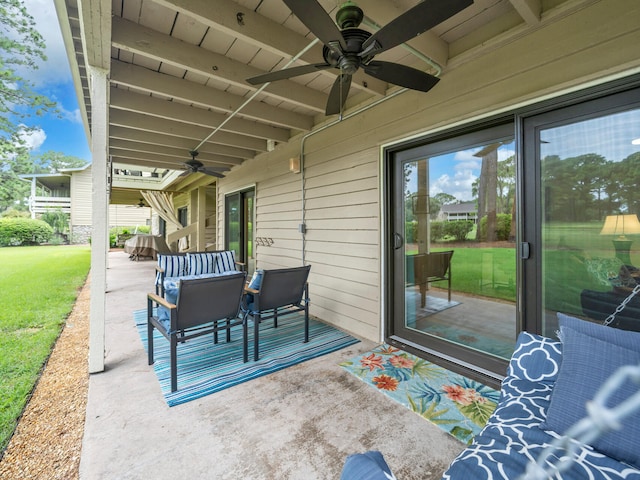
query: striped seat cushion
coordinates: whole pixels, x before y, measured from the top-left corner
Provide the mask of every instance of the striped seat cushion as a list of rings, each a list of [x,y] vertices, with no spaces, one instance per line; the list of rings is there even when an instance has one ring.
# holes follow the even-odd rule
[[[188,267],[186,275],[198,275],[214,273],[218,273],[216,270],[216,261],[219,254],[217,253],[210,252],[208,253],[197,253],[193,254],[189,253],[187,255],[187,265]]]

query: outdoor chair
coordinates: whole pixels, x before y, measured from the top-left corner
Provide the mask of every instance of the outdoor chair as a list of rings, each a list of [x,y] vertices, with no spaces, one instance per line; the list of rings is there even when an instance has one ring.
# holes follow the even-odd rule
[[[453,250],[446,251],[418,254],[412,256],[415,284],[419,286],[421,297],[421,308],[425,308],[426,298],[426,293],[429,283],[446,280],[448,283],[448,301],[451,302],[451,259],[454,252]]]
[[[199,336],[213,333],[213,342],[218,343],[218,331],[226,331],[226,341],[231,342],[231,328],[242,324],[243,336],[243,361],[248,362],[247,325],[245,319],[239,316],[242,296],[247,273],[240,272],[235,274],[213,277],[181,281],[175,304],[154,293],[148,293],[147,311],[148,325],[148,355],[149,365],[154,364],[154,350],[153,333],[156,328],[170,343],[171,387],[172,392],[177,390],[177,344]]]
[[[245,325],[248,317],[252,317],[254,324],[254,362],[259,359],[259,325],[261,321],[273,318],[274,328],[278,328],[278,320],[279,316],[302,311],[304,312],[304,343],[309,342],[309,301],[307,281],[311,265],[301,267],[266,270],[261,271],[261,280],[259,285],[253,282],[245,288],[246,295],[243,301],[243,305]]]

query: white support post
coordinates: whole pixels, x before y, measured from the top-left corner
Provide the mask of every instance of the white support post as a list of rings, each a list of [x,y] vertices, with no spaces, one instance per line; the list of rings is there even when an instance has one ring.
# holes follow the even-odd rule
[[[106,70],[93,67],[89,67],[91,86],[91,102],[92,106],[91,119],[92,182],[92,220],[91,251],[91,284],[89,358],[89,373],[96,373],[104,371],[106,290],[107,255],[109,244],[109,229],[107,188],[108,130],[108,93],[109,89],[108,74]]]

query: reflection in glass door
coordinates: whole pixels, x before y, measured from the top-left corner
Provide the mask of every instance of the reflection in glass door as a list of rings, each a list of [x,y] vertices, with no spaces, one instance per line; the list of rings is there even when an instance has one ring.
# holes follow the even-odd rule
[[[515,174],[515,151],[512,128],[506,128],[510,136],[482,138],[470,135],[469,142],[457,150],[441,153],[451,142],[442,142],[401,152],[396,156],[395,173],[396,178],[394,236],[394,334],[430,350],[471,363],[468,354],[504,360],[511,356],[516,338]],[[466,138],[458,138],[456,144],[461,145]],[[473,364],[483,364],[474,358]]]
[[[541,221],[540,240],[541,270],[539,274],[542,293],[540,300],[542,311],[538,315],[543,335],[553,336],[557,328],[557,311],[600,323],[604,322],[627,297],[640,278],[640,223],[637,218],[640,212],[640,109],[636,92],[598,100],[538,116],[528,120],[525,141],[530,137],[537,148],[541,184],[539,201]],[[621,312],[612,319],[615,327],[637,329],[640,316],[640,301],[636,298]]]

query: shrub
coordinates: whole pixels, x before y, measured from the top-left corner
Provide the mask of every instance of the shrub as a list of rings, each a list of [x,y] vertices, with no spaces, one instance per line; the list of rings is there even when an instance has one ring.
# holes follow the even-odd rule
[[[504,241],[509,240],[509,236],[511,229],[511,214],[497,214],[496,221],[496,240],[500,241]],[[486,241],[487,237],[487,218],[486,216],[481,219],[480,226],[480,241]]]
[[[445,226],[443,225],[447,222],[438,221],[434,221],[430,223],[430,238],[431,242],[435,242],[441,239],[446,235],[445,230]]]
[[[54,233],[50,225],[43,221],[29,218],[0,218],[0,246],[38,245],[49,241]]]
[[[446,236],[454,237],[456,241],[465,241],[467,236],[471,231],[474,225],[472,221],[464,220],[455,220],[457,221],[444,222],[444,232]]]
[[[56,233],[64,233],[68,232],[69,226],[69,214],[64,213],[60,208],[56,210],[50,210],[41,214],[40,219],[47,223],[53,228]]]

